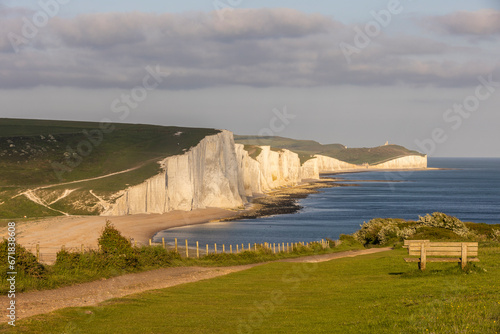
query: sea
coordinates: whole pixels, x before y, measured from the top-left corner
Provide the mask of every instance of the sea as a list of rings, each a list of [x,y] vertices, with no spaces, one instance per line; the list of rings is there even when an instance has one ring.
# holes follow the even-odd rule
[[[417,220],[421,216],[435,212],[442,212],[456,217],[463,221],[491,224],[500,224],[500,158],[428,158],[428,167],[441,169],[437,170],[403,171],[373,171],[327,175],[323,177],[340,179],[339,183],[348,184],[353,186],[320,189],[319,193],[310,195],[298,202],[302,209],[295,213],[228,222],[220,222],[174,228],[158,232],[153,240],[160,243],[163,237],[169,243],[176,238],[183,240],[197,241],[201,244],[229,244],[307,242],[320,240],[325,238],[336,239],[342,234],[350,234],[359,229],[360,225],[374,218],[401,218],[409,220]]]

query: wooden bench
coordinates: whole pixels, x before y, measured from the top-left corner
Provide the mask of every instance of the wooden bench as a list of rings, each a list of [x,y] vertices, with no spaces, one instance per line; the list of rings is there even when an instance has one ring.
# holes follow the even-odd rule
[[[461,264],[462,269],[464,269],[468,262],[479,262],[478,255],[478,242],[431,242],[428,240],[404,240],[404,247],[408,249],[408,254],[411,256],[419,256],[419,258],[404,258],[405,262],[417,262],[420,270],[426,270],[426,262],[457,262]]]

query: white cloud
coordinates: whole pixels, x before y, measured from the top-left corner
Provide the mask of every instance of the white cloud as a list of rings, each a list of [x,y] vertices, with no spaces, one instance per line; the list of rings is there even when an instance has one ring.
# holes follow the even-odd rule
[[[15,54],[5,33],[0,35],[0,88],[18,88],[45,85],[93,88],[130,88],[140,82],[145,66],[159,64],[164,71],[172,73],[163,89],[189,89],[235,85],[246,85],[256,87],[310,87],[347,84],[360,85],[388,85],[401,82],[420,85],[466,86],[475,83],[477,75],[498,71],[500,65],[494,59],[488,62],[478,61],[475,53],[466,48],[427,38],[407,35],[390,36],[383,33],[357,55],[353,55],[353,63],[348,65],[339,47],[341,41],[352,42],[353,28],[321,14],[307,14],[291,9],[238,9],[226,14],[222,21],[216,13],[156,14],[136,12],[126,13],[86,14],[71,18],[53,18],[21,52]],[[21,33],[23,21],[9,13],[3,14],[0,29],[5,32]]]
[[[429,18],[425,19],[427,27],[434,31],[443,32],[456,35],[470,35],[483,36],[500,35],[500,10],[490,9],[478,10],[480,11],[471,12],[459,11],[451,14]]]

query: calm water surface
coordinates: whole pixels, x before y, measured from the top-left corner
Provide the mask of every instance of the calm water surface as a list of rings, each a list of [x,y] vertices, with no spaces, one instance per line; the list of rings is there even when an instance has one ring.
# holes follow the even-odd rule
[[[321,193],[311,195],[298,203],[304,208],[297,213],[231,222],[205,224],[171,229],[159,232],[154,239],[158,243],[162,237],[170,241],[174,238],[198,241],[202,244],[224,244],[273,242],[308,242],[326,238],[337,239],[341,233],[348,234],[355,232],[363,222],[378,217],[402,218],[416,220],[418,216],[438,211],[455,216],[462,220],[492,224],[500,224],[500,159],[444,158],[429,158],[429,167],[452,168],[453,170],[410,171],[398,172],[369,172],[334,175],[343,179],[342,183],[353,183],[355,187],[322,188]],[[378,182],[361,182],[374,180]]]

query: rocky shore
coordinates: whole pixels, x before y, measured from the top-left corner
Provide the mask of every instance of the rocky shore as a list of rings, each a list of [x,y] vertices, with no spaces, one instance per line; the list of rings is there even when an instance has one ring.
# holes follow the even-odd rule
[[[319,193],[321,188],[329,188],[347,186],[357,186],[353,184],[342,184],[337,182],[342,180],[332,179],[321,179],[291,187],[282,188],[268,193],[262,196],[252,198],[250,208],[241,212],[234,216],[216,220],[217,221],[234,221],[244,219],[253,219],[268,216],[283,214],[288,214],[295,213],[302,208],[298,203],[298,200],[306,198],[309,195],[315,193]]]

